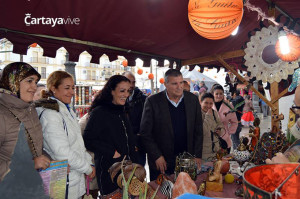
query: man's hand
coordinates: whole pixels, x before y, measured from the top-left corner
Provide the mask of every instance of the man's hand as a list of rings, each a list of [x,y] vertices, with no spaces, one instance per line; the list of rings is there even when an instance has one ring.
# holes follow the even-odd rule
[[[201,170],[201,159],[199,158],[195,158],[195,159],[197,166],[198,170]]]
[[[91,179],[93,179],[94,178],[96,173],[95,168],[94,166],[90,166],[92,167],[92,172],[87,176]]]
[[[156,165],[158,171],[159,169],[161,173],[164,174],[165,174],[165,170],[167,170],[167,165],[165,160],[163,156],[161,156],[155,161]]]
[[[40,155],[42,156],[36,157],[34,159],[34,168],[37,169],[43,169],[43,170],[49,167],[50,165],[50,159],[44,155]]]

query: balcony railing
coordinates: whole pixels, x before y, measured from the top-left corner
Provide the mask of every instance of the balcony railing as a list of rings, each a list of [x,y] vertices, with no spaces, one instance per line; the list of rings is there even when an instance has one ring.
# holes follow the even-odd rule
[[[41,57],[31,57],[30,60],[31,63],[40,63],[49,64],[49,58]]]

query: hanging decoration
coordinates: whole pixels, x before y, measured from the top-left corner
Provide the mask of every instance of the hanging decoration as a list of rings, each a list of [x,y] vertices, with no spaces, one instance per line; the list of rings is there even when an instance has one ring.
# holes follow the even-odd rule
[[[152,80],[154,79],[154,76],[151,72],[148,76],[149,79]]]
[[[138,74],[141,75],[143,74],[143,70],[139,68],[137,71]]]
[[[159,82],[162,84],[164,84],[165,81],[164,78],[160,78]]]
[[[127,60],[123,60],[122,64],[125,68],[126,67],[128,66],[128,61]]]
[[[275,51],[278,57],[282,60],[287,62],[296,61],[300,56],[300,37],[297,36],[292,34],[289,34],[287,35],[289,47],[290,49],[290,53],[286,54],[285,55],[281,53],[280,47],[279,40],[277,42],[275,46]]]
[[[246,60],[245,64],[248,68],[247,70],[252,73],[250,78],[256,77],[257,80],[261,80],[265,82],[273,83],[274,81],[279,82],[283,79],[287,79],[289,74],[293,74],[295,68],[298,68],[299,66],[297,61],[291,62],[287,62],[283,61],[276,56],[275,49],[275,45],[278,38],[278,32],[279,28],[274,26],[270,26],[267,28],[263,27],[261,31],[257,31],[255,35],[250,38],[250,42],[248,42],[245,50],[245,54],[244,59]]]
[[[189,21],[193,29],[200,35],[208,39],[215,40],[222,39],[230,36],[233,31],[238,27],[242,19],[243,13],[243,0],[233,0],[229,1],[221,0],[190,0],[188,7],[188,13]]]

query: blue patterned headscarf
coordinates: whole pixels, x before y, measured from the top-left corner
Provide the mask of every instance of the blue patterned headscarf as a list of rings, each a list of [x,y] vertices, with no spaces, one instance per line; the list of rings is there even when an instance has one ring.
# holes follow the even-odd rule
[[[300,68],[298,68],[298,69],[294,71],[292,82],[288,89],[289,92],[292,92],[300,83]]]
[[[39,73],[30,65],[26,63],[22,62],[13,62],[15,63],[11,63],[4,67],[0,81],[0,88],[6,89],[7,90],[11,92],[18,97],[20,97],[20,82],[26,78],[32,75],[37,75],[39,81],[41,77]]]

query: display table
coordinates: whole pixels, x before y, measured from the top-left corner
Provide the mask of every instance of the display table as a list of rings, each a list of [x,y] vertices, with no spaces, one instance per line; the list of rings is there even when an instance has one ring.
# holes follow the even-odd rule
[[[242,186],[236,183],[228,184],[224,182],[223,192],[206,191],[205,194],[205,196],[209,197],[226,198],[241,198],[243,197],[238,197],[235,195],[235,191]],[[209,173],[204,173],[199,175],[198,174],[197,178],[195,182],[197,186],[198,188],[204,178],[205,180],[208,174]],[[158,185],[155,181],[153,181],[149,182],[149,184],[155,191]],[[161,199],[167,199],[167,196],[163,195],[160,191],[158,191],[157,196]],[[169,177],[171,178],[169,179],[174,179],[174,175],[173,175]]]

